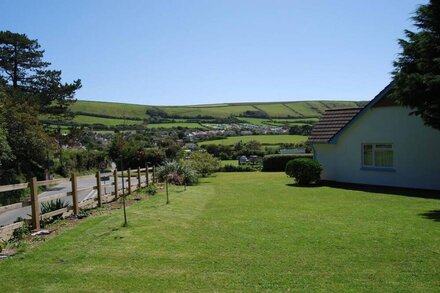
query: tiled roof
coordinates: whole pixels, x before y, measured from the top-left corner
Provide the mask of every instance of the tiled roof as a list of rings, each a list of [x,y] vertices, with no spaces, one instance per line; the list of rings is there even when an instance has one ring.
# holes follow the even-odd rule
[[[316,143],[327,143],[345,126],[363,109],[361,108],[341,108],[339,109],[330,109],[325,111],[321,118],[319,122],[315,124],[309,137],[309,142]]]

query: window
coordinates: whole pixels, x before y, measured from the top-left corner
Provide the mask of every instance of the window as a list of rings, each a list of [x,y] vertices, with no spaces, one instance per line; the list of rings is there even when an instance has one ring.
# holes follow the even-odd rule
[[[392,144],[363,144],[363,148],[362,165],[366,167],[378,167],[393,168],[393,148]]]

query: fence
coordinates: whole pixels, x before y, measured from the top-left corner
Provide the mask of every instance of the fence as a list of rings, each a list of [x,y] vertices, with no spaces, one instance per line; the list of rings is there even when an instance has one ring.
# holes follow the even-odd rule
[[[115,200],[122,195],[127,195],[140,188],[149,184],[151,179],[155,183],[155,168],[146,166],[145,168],[130,169],[123,171],[114,170],[111,174],[98,172],[94,175],[80,176],[72,174],[70,178],[65,178],[39,181],[34,177],[30,182],[10,185],[0,186],[0,193],[5,192],[30,188],[30,201],[29,199],[16,203],[0,207],[0,224],[2,220],[2,217],[14,210],[19,214],[23,214],[22,218],[30,217],[33,230],[40,230],[40,221],[54,216],[61,215],[64,217],[71,215],[79,215],[80,208],[85,209],[100,207],[105,203]],[[53,211],[44,214],[40,214],[41,210],[40,206],[42,202],[47,202],[58,199],[66,198],[71,195],[71,204],[67,207]],[[70,181],[71,185],[71,192],[64,186],[65,191],[44,196],[40,198],[38,191],[39,186],[48,186],[59,185]],[[23,226],[25,219],[17,222],[0,227],[0,239],[7,240],[10,238],[15,230]],[[93,183],[84,187],[78,188],[78,180],[89,180],[92,179]],[[90,192],[80,201],[80,193]],[[27,216],[27,211],[22,208],[31,207],[31,214]],[[110,187],[110,192],[107,192],[107,187]],[[133,181],[133,174],[137,182]],[[101,183],[108,180],[108,183]]]

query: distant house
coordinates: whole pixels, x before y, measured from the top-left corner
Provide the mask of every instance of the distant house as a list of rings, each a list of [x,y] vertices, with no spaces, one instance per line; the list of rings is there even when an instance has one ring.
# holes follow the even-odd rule
[[[389,85],[363,108],[351,108],[328,110],[324,113],[320,121],[315,125],[309,138],[314,150],[314,156],[321,164],[323,168],[322,179],[341,182],[413,188],[440,190],[440,131],[424,125],[421,118],[410,114],[410,109],[397,105],[388,97],[393,85]]]

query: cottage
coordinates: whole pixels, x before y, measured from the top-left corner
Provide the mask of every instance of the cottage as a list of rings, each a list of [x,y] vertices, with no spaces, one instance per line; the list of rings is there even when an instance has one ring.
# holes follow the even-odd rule
[[[419,116],[409,115],[411,110],[396,104],[388,97],[393,85],[390,84],[363,108],[351,108],[327,110],[313,129],[309,139],[313,147],[315,159],[319,161],[323,168],[322,179],[326,180],[350,183],[378,185],[411,188],[440,190],[440,131],[424,125],[423,121]]]

